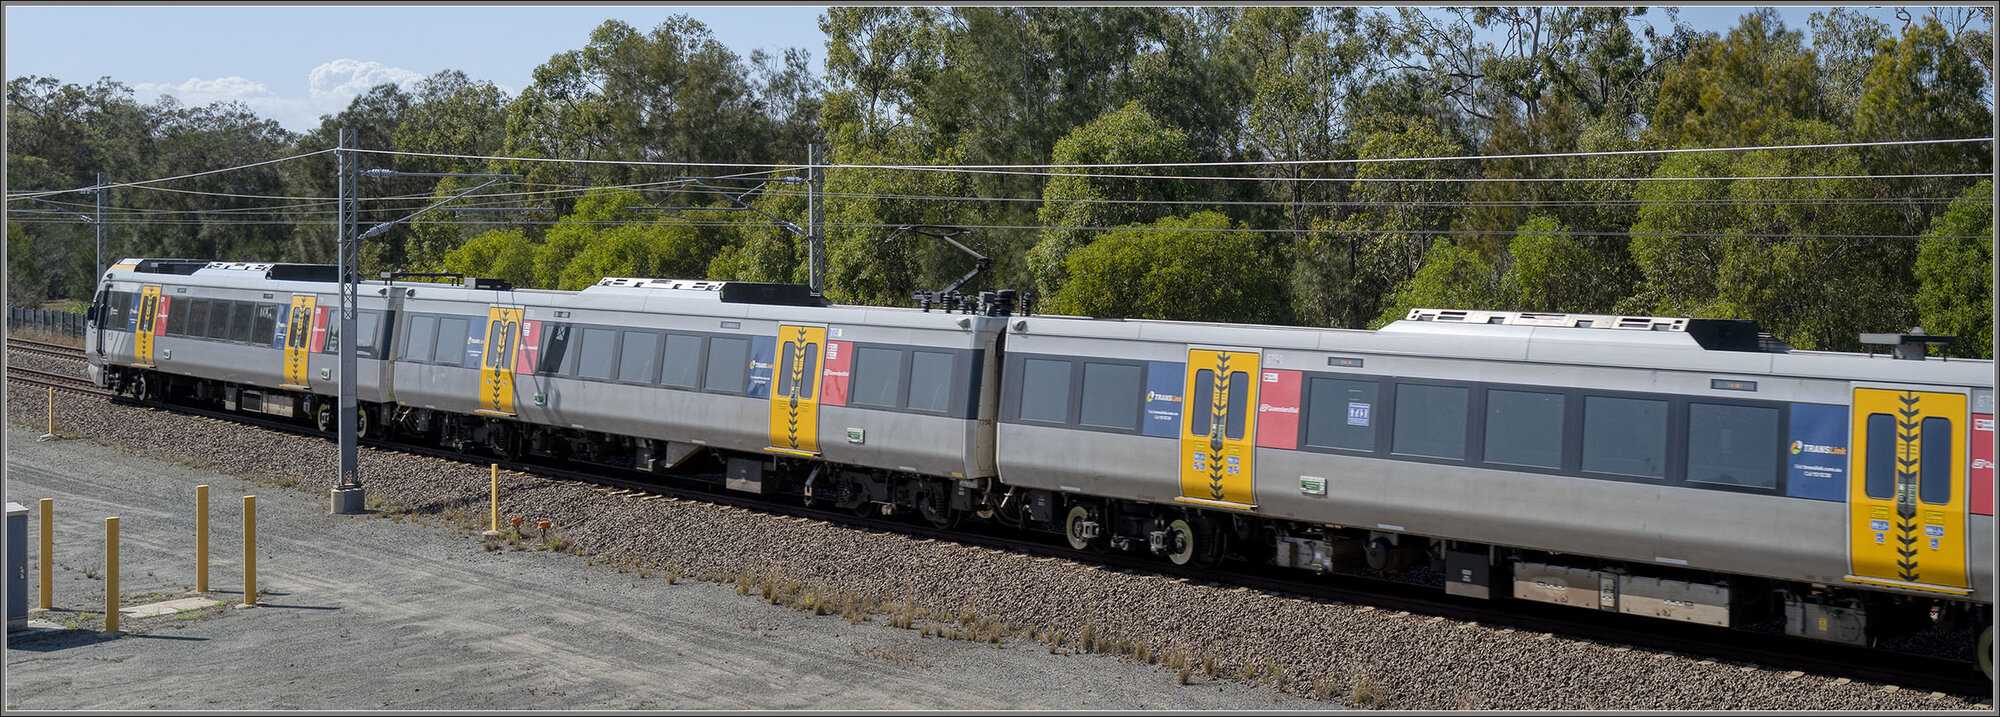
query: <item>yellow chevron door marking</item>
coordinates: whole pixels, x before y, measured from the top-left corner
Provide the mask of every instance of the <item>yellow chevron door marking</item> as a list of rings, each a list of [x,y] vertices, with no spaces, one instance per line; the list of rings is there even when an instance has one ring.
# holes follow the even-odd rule
[[[156,316],[161,295],[161,286],[143,286],[137,316],[137,326],[135,343],[134,364],[143,367],[153,367],[153,347],[154,339],[159,328]]]
[[[1910,391],[1855,389],[1849,499],[1850,571],[1848,581],[1956,593],[1968,587],[1966,572],[1967,486],[1967,408],[1965,395]],[[1936,487],[1926,501],[1921,480],[1929,473],[1935,482],[1940,471],[1949,487],[1941,502]],[[1926,464],[1925,457],[1944,465]]]
[[[1255,509],[1252,487],[1257,393],[1259,383],[1260,355],[1253,351],[1189,349],[1183,407],[1180,472],[1182,495],[1176,500],[1210,506],[1243,509]]]
[[[817,441],[820,369],[826,350],[826,327],[785,324],[780,326],[774,386],[771,396],[769,425],[770,451],[804,455],[818,455],[820,451]]]
[[[508,416],[514,415],[514,373],[512,369],[515,345],[521,323],[522,309],[518,307],[492,307],[489,311],[489,319],[481,364],[481,377],[480,412]]]
[[[308,295],[293,295],[286,323],[283,381],[284,387],[294,389],[307,389],[310,336],[316,305],[316,297]]]

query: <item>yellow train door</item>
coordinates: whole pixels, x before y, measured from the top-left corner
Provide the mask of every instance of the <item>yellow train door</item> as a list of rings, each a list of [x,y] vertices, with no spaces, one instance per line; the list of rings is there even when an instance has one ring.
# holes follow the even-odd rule
[[[285,326],[283,387],[300,390],[307,389],[310,334],[316,307],[316,297],[308,295],[293,295]]]
[[[1252,485],[1260,354],[1254,351],[1206,349],[1189,349],[1182,424],[1180,473],[1182,493],[1179,501],[1223,508],[1255,509]]]
[[[771,395],[769,422],[770,451],[813,456],[819,455],[817,435],[821,362],[826,352],[826,327],[785,324],[779,330],[779,353],[775,369],[777,384]]]
[[[518,307],[496,307],[489,308],[489,320],[481,363],[481,407],[477,412],[505,416],[514,416],[514,379],[513,362],[515,358],[515,345],[520,332],[522,309]]]
[[[156,317],[161,298],[161,286],[143,286],[137,310],[137,324],[135,334],[134,364],[143,367],[153,367],[153,345],[157,328],[163,328]]]
[[[1854,393],[1853,467],[1849,490],[1850,570],[1848,581],[1957,594],[1969,593],[1966,573],[1967,475],[1966,467],[1967,399],[1962,394],[1857,388]]]

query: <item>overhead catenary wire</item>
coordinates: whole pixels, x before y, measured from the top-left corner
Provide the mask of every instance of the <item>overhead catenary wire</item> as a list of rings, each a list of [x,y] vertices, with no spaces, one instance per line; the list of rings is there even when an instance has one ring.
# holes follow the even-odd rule
[[[1298,229],[1282,228],[1170,228],[1138,226],[957,225],[965,229],[1022,231],[1062,230],[1116,232],[1189,233],[1232,233],[1266,235],[1303,235],[1318,234],[1341,235],[1483,236],[1510,236],[1523,234],[1583,237],[1632,237],[1649,236],[1695,238],[1899,240],[1989,239],[1984,235],[1805,234],[1702,232],[1588,231],[1521,231],[1510,229],[1360,229],[1331,227]],[[615,220],[546,221],[445,220],[416,220],[408,223],[414,225],[488,225],[509,226],[532,225],[632,226],[635,222]],[[190,225],[208,224],[281,225],[299,223],[288,220],[229,220],[220,222],[181,219],[158,221],[114,221],[110,223]],[[777,228],[783,226],[774,222],[683,220],[661,226]],[[890,229],[902,228],[905,224],[850,222],[825,222],[828,227]],[[21,221],[25,223],[74,223],[61,220],[36,218]]]
[[[142,187],[158,183],[241,170],[309,157],[334,151],[330,148],[278,158],[217,169],[166,177],[128,182],[93,185],[80,188],[11,194],[6,198],[10,201],[19,198],[31,198],[80,191],[91,191],[131,187]]]
[[[884,165],[852,164],[821,164],[826,168],[930,170],[1024,169],[1273,166],[1360,164],[1377,163],[1628,156],[1632,155],[1848,148],[1990,142],[1990,137],[1895,140],[1835,143],[1689,148],[1651,149],[1485,155],[1432,156],[1405,158],[1368,158],[1191,162],[1058,164],[973,164],[939,165],[890,164]],[[514,157],[412,152],[392,150],[355,150],[375,154],[439,158],[651,166],[710,167],[750,167],[804,169],[807,165],[785,164],[747,164],[630,160],[596,160]]]

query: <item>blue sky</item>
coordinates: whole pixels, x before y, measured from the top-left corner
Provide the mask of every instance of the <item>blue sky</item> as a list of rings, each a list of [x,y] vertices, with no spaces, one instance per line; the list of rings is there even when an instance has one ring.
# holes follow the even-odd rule
[[[133,88],[144,102],[169,93],[192,105],[235,99],[297,132],[312,129],[321,115],[339,111],[358,93],[379,82],[405,83],[448,69],[460,69],[476,80],[491,80],[513,95],[529,83],[532,70],[557,53],[585,46],[590,31],[607,19],[618,19],[646,31],[674,13],[685,13],[709,26],[720,41],[742,56],[760,48],[775,54],[788,46],[809,49],[817,69],[826,52],[817,20],[827,6],[629,6],[225,6],[8,6],[5,10],[5,73],[8,78],[36,75],[84,85],[106,75]],[[1701,6],[1681,9],[1681,19],[1703,30],[1727,30],[1748,7]],[[1789,27],[1804,29],[1808,15],[1826,6],[1786,6],[1779,9]],[[1892,7],[1868,10],[1896,27]],[[1647,17],[1657,24],[1667,22],[1657,7]]]

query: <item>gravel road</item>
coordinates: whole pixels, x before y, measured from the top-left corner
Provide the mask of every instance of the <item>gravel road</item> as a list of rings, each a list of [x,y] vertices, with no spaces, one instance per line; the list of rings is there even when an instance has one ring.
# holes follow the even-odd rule
[[[783,518],[700,503],[613,495],[581,486],[503,473],[502,513],[552,521],[556,545],[589,557],[538,550],[483,550],[474,526],[483,527],[488,479],[484,467],[363,450],[361,468],[385,520],[325,517],[325,484],[335,457],[330,443],[59,394],[59,430],[175,463],[212,468],[260,482],[267,501],[298,504],[298,521],[273,530],[296,544],[258,572],[279,589],[317,596],[359,579],[346,596],[355,606],[301,596],[302,604],[340,607],[317,614],[351,615],[375,603],[422,606],[390,609],[391,636],[373,639],[348,623],[355,654],[403,663],[368,674],[367,687],[445,672],[424,690],[447,693],[436,702],[395,701],[394,707],[532,706],[481,701],[499,693],[484,684],[516,687],[619,672],[609,667],[525,669],[487,645],[523,633],[548,643],[525,649],[589,665],[670,665],[630,676],[644,685],[704,683],[674,694],[737,696],[745,688],[765,707],[1344,709],[1358,707],[1436,709],[1715,709],[1972,710],[1990,713],[1991,700],[1914,691],[1349,605],[1316,602]],[[635,706],[641,687],[600,687],[583,699],[544,706]],[[18,397],[8,410],[11,424],[40,426],[42,396]],[[202,477],[162,474],[162,497],[139,505],[168,505]],[[295,669],[307,696],[332,673],[315,658]],[[21,449],[20,457],[44,450],[116,455],[78,440]],[[772,654],[717,641],[738,632],[783,646]],[[256,609],[213,619],[218,625],[243,623],[280,610]],[[383,553],[345,531],[385,531]],[[674,643],[677,634],[713,648],[673,646],[651,653],[643,645]],[[437,643],[452,657],[425,656],[407,643]],[[876,678],[874,674],[917,675],[912,686]],[[674,601],[705,594],[715,601],[684,608]],[[329,575],[321,583],[281,583],[305,574]],[[382,707],[376,703],[327,702],[325,708]],[[683,705],[731,708],[753,703],[712,701]],[[480,627],[503,618],[534,626]],[[739,652],[761,669],[735,669]],[[967,663],[975,655],[1012,664]],[[1076,652],[1079,645],[1125,657]],[[585,687],[555,687],[576,698]]]

